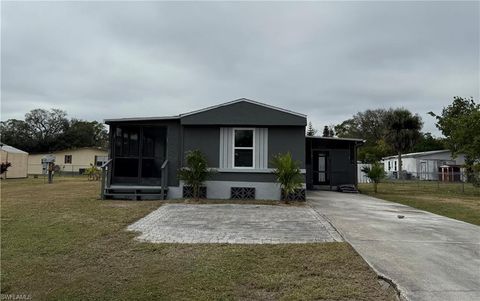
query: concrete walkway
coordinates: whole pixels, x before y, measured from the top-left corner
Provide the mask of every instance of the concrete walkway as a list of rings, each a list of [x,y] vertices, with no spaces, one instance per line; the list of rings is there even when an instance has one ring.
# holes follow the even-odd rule
[[[234,204],[207,204],[203,205],[183,204],[166,204],[128,227],[128,230],[141,232],[138,239],[149,242],[166,243],[230,243],[251,244],[302,243],[342,241],[341,237],[323,217],[310,207],[306,205],[300,206],[289,206]]]
[[[393,281],[408,300],[480,300],[480,227],[406,206],[358,194],[347,194],[331,192],[308,192],[309,204],[328,218],[344,237],[371,266],[380,274]],[[404,219],[399,219],[397,215],[405,215]]]

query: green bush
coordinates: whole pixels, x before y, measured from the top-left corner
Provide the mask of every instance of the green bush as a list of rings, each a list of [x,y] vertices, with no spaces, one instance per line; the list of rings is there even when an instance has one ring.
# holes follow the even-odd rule
[[[371,165],[371,167],[367,166],[366,166],[361,169],[366,175],[370,180],[372,180],[374,187],[374,192],[377,193],[377,187],[379,182],[384,178],[385,178],[385,173],[383,165],[377,162],[376,162]]]
[[[207,165],[207,161],[204,155],[198,150],[193,150],[186,153],[186,167],[179,169],[178,174],[178,178],[193,188],[193,193],[194,197],[197,201],[199,200],[200,188],[204,182],[211,176],[213,172],[209,170]]]
[[[91,164],[90,163],[90,167],[85,170],[85,175],[89,176],[88,177],[88,180],[100,180],[101,173],[100,169],[95,166]]]
[[[272,163],[275,169],[273,172],[275,174],[277,182],[280,184],[281,188],[284,192],[283,196],[286,203],[288,203],[288,199],[289,195],[295,192],[295,190],[301,188],[303,181],[300,170],[300,163],[293,160],[293,159],[289,151],[288,153],[284,154],[279,154],[273,157]]]

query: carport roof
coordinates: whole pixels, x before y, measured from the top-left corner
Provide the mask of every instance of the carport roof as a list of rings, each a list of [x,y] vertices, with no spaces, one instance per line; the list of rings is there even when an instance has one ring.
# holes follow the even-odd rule
[[[332,137],[314,136],[306,136],[307,139],[319,139],[330,140],[345,141],[349,141],[362,142],[362,143],[366,142],[366,140],[358,138],[346,138]]]

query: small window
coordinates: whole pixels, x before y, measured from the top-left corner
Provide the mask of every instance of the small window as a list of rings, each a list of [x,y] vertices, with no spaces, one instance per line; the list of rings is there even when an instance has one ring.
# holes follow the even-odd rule
[[[66,164],[71,164],[72,162],[72,155],[65,155],[64,162]]]
[[[108,161],[108,156],[95,156],[95,164],[97,167],[101,167],[102,165]]]
[[[394,161],[394,171],[397,171],[397,161]]]
[[[391,161],[388,161],[388,169],[390,172],[391,168]]]
[[[233,167],[238,168],[254,168],[254,129],[234,129],[234,161]]]

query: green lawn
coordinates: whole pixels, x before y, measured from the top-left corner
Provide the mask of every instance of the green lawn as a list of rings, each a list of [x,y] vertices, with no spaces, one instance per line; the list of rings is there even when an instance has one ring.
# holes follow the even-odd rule
[[[472,186],[471,184],[447,183],[443,183],[422,181],[408,182],[387,182],[378,184],[378,193],[374,193],[373,188],[373,184],[359,184],[359,188],[362,193],[386,200],[403,204],[416,208],[474,224],[480,225],[480,188]]]
[[[155,244],[141,243],[134,240],[135,234],[123,230],[127,225],[162,205],[162,201],[101,201],[97,199],[99,182],[89,182],[83,177],[71,178],[56,178],[53,184],[43,184],[43,179],[9,180],[1,182],[1,294],[30,294],[33,300],[138,300],[162,299],[167,300],[323,300],[393,300],[393,294],[382,291],[375,274],[355,251],[346,243],[306,244],[293,245]]]

